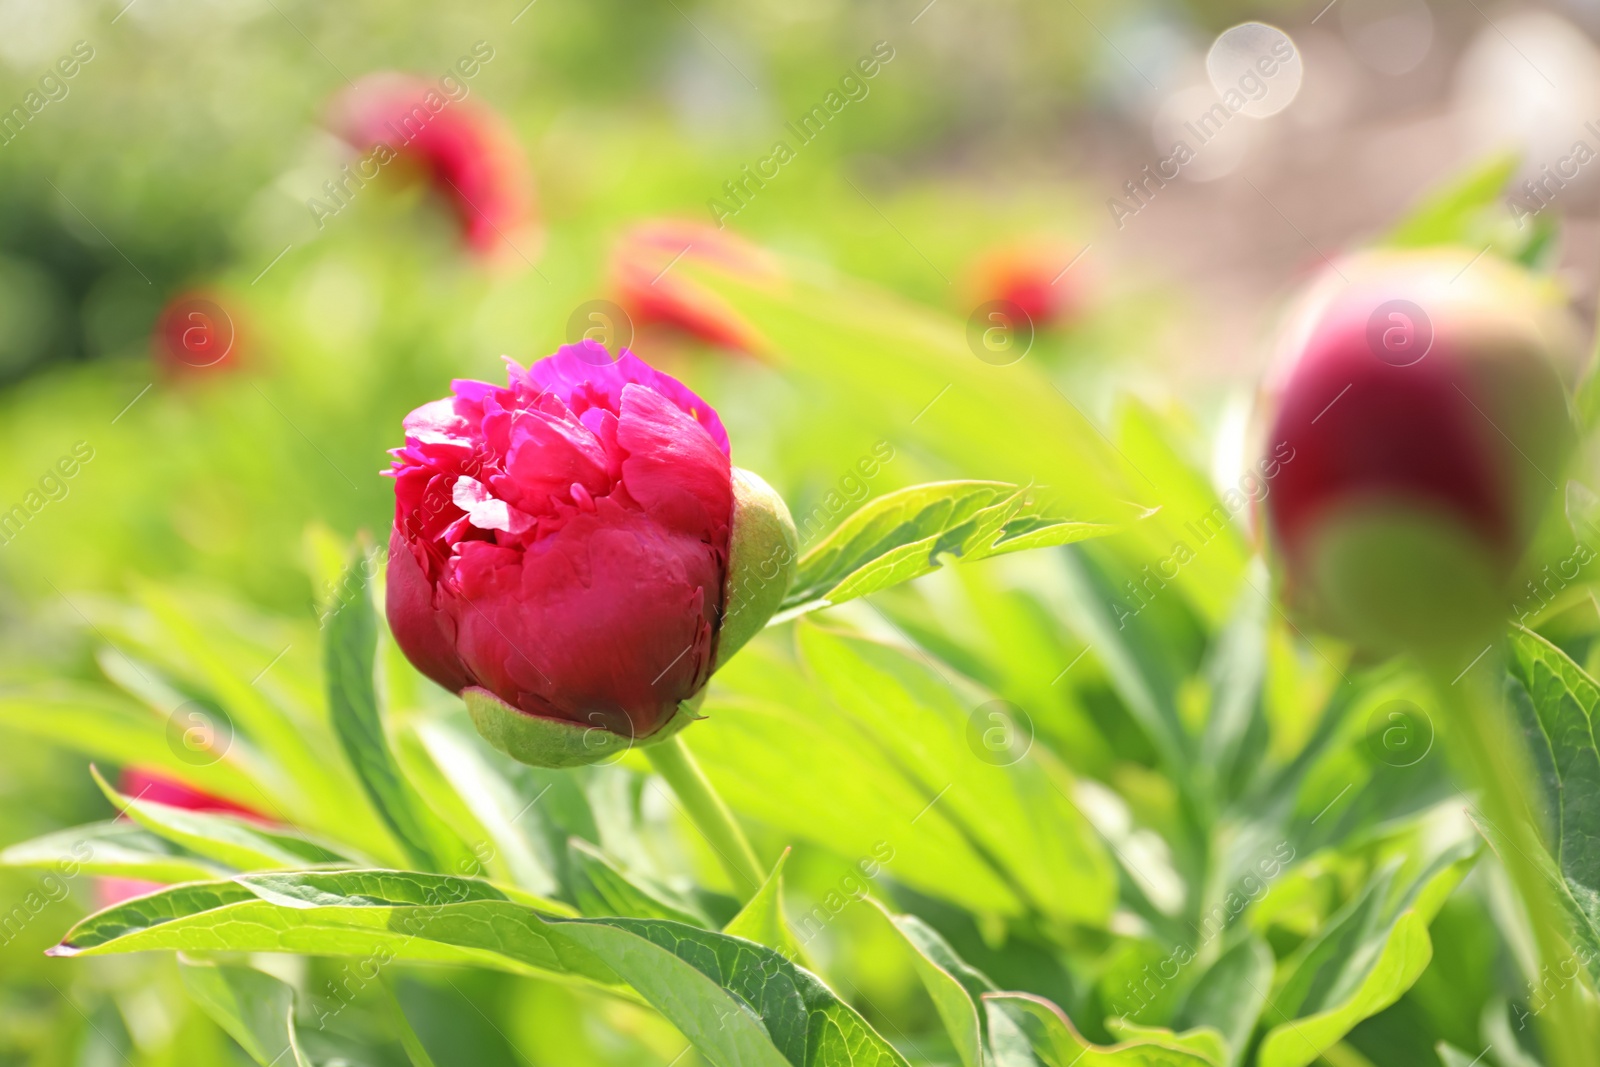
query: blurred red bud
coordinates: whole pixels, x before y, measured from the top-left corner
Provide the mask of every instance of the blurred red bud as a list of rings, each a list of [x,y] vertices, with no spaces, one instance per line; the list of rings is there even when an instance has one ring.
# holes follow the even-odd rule
[[[512,131],[496,112],[471,100],[452,98],[433,82],[405,74],[386,72],[369,75],[335,97],[330,108],[329,127],[363,157],[350,168],[356,186],[373,179],[394,160],[418,172],[437,195],[453,209],[465,241],[477,253],[488,258],[516,260],[533,255],[537,240],[536,209],[527,160]]]
[[[244,360],[238,321],[220,294],[202,290],[190,290],[173,297],[162,309],[153,331],[152,346],[162,372],[176,378],[194,378],[210,373],[238,369]]]
[[[637,327],[665,326],[715,346],[747,354],[760,354],[766,346],[757,330],[720,297],[687,275],[685,265],[710,268],[747,280],[778,278],[782,270],[768,252],[730,232],[695,222],[665,219],[643,223],[625,233],[614,250],[611,269],[618,300]]]
[[[971,300],[978,303],[1000,302],[1018,307],[1038,330],[1071,322],[1081,308],[1083,295],[1083,278],[1074,262],[1080,252],[1053,245],[1020,243],[998,246],[981,254],[970,266],[968,286]]]

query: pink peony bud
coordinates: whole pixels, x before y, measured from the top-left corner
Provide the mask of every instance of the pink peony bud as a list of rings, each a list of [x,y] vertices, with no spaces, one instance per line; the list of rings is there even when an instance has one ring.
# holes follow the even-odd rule
[[[388,565],[387,615],[397,642],[419,670],[453,692],[485,690],[526,719],[569,723],[641,740],[659,734],[703,688],[714,667],[766,621],[787,587],[794,531],[780,499],[743,489],[753,477],[730,467],[728,438],[715,411],[680,383],[624,351],[613,361],[601,345],[588,341],[564,347],[525,370],[510,360],[508,387],[458,379],[452,397],[423,405],[405,419],[406,446],[395,451],[396,511]],[[788,536],[739,537],[779,513]],[[490,738],[527,763],[543,760],[497,735]],[[762,563],[766,582],[737,582],[733,578]]]
[[[532,183],[524,155],[512,132],[496,113],[471,101],[451,99],[430,81],[398,73],[371,74],[336,97],[330,110],[330,127],[363,156],[350,168],[357,182],[371,180],[395,161],[418,170],[434,191],[452,207],[468,245],[480,255],[514,258],[531,250],[535,217]]]
[[[1365,646],[1387,650],[1455,647],[1503,621],[1506,588],[1561,474],[1574,434],[1563,382],[1570,366],[1568,332],[1550,293],[1533,276],[1488,255],[1467,266],[1472,250],[1374,251],[1344,258],[1311,287],[1285,337],[1276,378],[1269,388],[1275,408],[1267,442],[1265,510],[1271,537],[1281,556],[1289,600],[1320,623]]]
[[[755,327],[743,319],[728,303],[685,275],[684,264],[709,266],[747,280],[779,277],[780,269],[769,253],[728,231],[693,222],[665,219],[642,223],[626,233],[616,246],[612,260],[612,275],[619,302],[639,327],[665,326],[712,345],[747,354],[758,354],[766,347]]]
[[[1078,253],[1060,247],[1038,244],[1018,244],[997,247],[976,258],[969,272],[968,292],[979,303],[998,301],[1014,305],[1025,313],[1035,328],[1042,329],[1071,322],[1082,302],[1082,265],[1068,271]]]

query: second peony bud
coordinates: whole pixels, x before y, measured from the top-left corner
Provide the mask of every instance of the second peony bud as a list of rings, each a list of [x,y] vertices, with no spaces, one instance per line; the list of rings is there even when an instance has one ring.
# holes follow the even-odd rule
[[[1495,258],[1460,249],[1367,252],[1343,258],[1331,267],[1302,300],[1285,337],[1270,398],[1273,414],[1266,448],[1293,449],[1264,504],[1291,603],[1323,626],[1375,651],[1458,652],[1464,644],[1480,645],[1505,619],[1509,584],[1559,480],[1575,436],[1564,384],[1572,369],[1571,335],[1549,283]]]

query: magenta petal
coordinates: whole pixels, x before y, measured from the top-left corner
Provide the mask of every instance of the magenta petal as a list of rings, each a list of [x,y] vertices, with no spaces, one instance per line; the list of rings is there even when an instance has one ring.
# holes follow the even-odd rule
[[[458,691],[471,683],[463,670],[453,648],[454,628],[447,615],[437,612],[434,607],[434,590],[397,526],[391,536],[387,569],[386,616],[396,642],[407,657],[422,673],[445,688]]]

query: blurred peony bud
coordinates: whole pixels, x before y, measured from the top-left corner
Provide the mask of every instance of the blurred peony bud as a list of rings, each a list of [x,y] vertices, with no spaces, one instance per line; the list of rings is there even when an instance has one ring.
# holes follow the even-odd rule
[[[156,771],[126,767],[119,776],[118,791],[128,798],[189,810],[237,816],[265,824],[271,822],[253,810],[196,789]],[[96,880],[95,893],[99,909],[108,908],[127,900],[166,888],[164,884],[137,879],[120,877],[103,877]],[[129,817],[124,813],[118,818],[125,820]]]
[[[971,299],[980,304],[997,301],[1013,304],[1025,313],[1036,329],[1069,323],[1080,307],[1082,295],[1082,266],[1071,272],[1066,270],[1079,253],[1053,246],[1038,244],[1014,244],[993,248],[976,259],[970,269],[968,287]]]
[[[779,277],[779,266],[767,252],[728,231],[693,222],[665,219],[640,224],[621,237],[613,253],[612,276],[619,303],[639,327],[666,326],[712,345],[744,353],[759,354],[765,346],[757,331],[722,299],[685,275],[683,263],[708,266],[748,280]]]
[[[1572,370],[1571,333],[1548,284],[1501,260],[1460,249],[1363,252],[1341,260],[1315,283],[1291,320],[1268,396],[1274,410],[1262,466],[1269,533],[1281,557],[1289,602],[1326,627],[1373,651],[1453,651],[1504,624],[1511,575],[1528,546],[1575,438],[1564,383]]]
[[[222,371],[238,369],[245,360],[237,320],[220,295],[202,290],[190,290],[172,297],[162,309],[153,331],[152,344],[159,367],[164,374],[176,379],[191,379]]]
[[[489,258],[516,259],[532,253],[537,236],[532,182],[523,152],[510,129],[496,113],[472,101],[451,99],[434,83],[408,75],[389,72],[370,75],[336,96],[330,109],[329,127],[363,156],[349,168],[357,187],[394,163],[415,168],[439,196],[452,207],[466,241],[474,251]]]
[[[583,341],[523,369],[510,360],[508,387],[458,379],[452,397],[426,404],[406,417],[406,447],[395,450],[396,512],[388,565],[387,615],[397,643],[423,674],[465,696],[478,728],[491,742],[522,761],[550,767],[596,761],[618,742],[659,739],[686,723],[681,707],[699,696],[714,668],[768,619],[787,588],[795,557],[793,525],[783,504],[758,478],[730,467],[728,438],[715,411],[680,383],[624,351],[613,361],[601,345]]]

